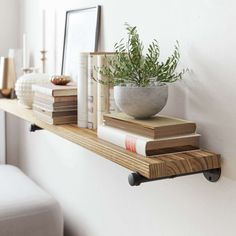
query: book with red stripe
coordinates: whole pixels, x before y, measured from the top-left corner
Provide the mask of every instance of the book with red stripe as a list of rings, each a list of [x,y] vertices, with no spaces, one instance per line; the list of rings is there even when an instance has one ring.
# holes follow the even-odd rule
[[[129,151],[145,156],[149,156],[168,153],[179,152],[197,149],[199,149],[199,139],[200,135],[195,133],[187,135],[176,136],[172,137],[153,139],[135,134],[128,132],[115,128],[108,126],[103,125],[98,127],[98,131],[97,134],[99,138],[119,146]]]

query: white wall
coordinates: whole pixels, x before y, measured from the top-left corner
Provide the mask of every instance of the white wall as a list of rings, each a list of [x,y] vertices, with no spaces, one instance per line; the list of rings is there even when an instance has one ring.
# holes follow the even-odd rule
[[[17,0],[0,0],[0,28],[1,32],[0,37],[0,56],[7,56],[8,54],[8,49],[11,48],[17,48],[18,44],[18,34],[20,25],[19,22],[19,1]]]
[[[5,135],[6,137],[5,122],[5,113],[2,111],[0,111],[0,164],[5,164],[6,160],[6,139]]]
[[[0,56],[7,56],[8,54],[8,49],[11,48],[17,48],[18,46],[18,36],[20,24],[19,23],[19,1],[17,0],[0,0],[0,52]],[[4,112],[0,110],[0,164],[5,163],[5,116]]]
[[[30,44],[34,62],[39,63],[40,35],[39,24],[40,8],[47,8],[49,25],[48,33],[53,23],[53,10],[57,7],[57,28],[58,34],[57,47],[58,63],[61,56],[64,22],[64,13],[65,9],[78,8],[99,3],[103,5],[102,22],[102,29],[100,49],[111,51],[114,43],[123,37],[124,29],[123,25],[126,21],[133,25],[137,25],[145,42],[158,37],[164,56],[171,52],[174,41],[178,39],[181,43],[182,57],[182,64],[193,70],[183,82],[171,86],[169,101],[163,113],[174,115],[196,121],[198,125],[198,130],[202,135],[202,147],[222,154],[223,160],[223,172],[221,180],[214,184],[208,182],[200,175],[191,176],[145,184],[137,188],[129,187],[127,181],[129,171],[94,154],[74,144],[68,142],[45,131],[40,131],[33,134],[28,133],[28,124],[12,117],[8,118],[8,139],[16,143],[8,146],[8,160],[13,163],[17,160],[20,167],[36,181],[55,196],[60,202],[65,213],[66,231],[68,236],[141,236],[145,235],[152,236],[230,236],[235,235],[236,195],[236,164],[235,153],[236,113],[235,109],[236,95],[236,64],[236,17],[235,13],[236,3],[231,0],[222,1],[218,0],[214,1],[201,0],[197,1],[179,0],[120,1],[103,0],[99,1],[84,1],[69,0],[65,1],[25,0],[21,2],[24,7],[23,30],[27,30],[31,38]],[[52,34],[48,34],[47,40],[49,51],[49,70],[53,72],[53,54],[50,50],[53,43]],[[61,66],[57,63],[58,71]]]

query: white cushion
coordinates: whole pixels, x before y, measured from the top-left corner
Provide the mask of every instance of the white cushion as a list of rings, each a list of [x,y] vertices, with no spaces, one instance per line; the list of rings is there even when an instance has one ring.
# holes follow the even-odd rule
[[[61,209],[58,203],[48,194],[39,187],[22,172],[18,168],[8,165],[0,165],[0,236],[63,236],[63,218]]]

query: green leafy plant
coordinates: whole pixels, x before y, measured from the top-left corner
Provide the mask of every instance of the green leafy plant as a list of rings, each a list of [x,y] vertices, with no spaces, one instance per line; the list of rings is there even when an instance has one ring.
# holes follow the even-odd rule
[[[98,71],[105,79],[98,82],[111,84],[116,85],[126,86],[128,84],[139,87],[145,87],[149,86],[153,84],[162,84],[171,83],[176,81],[182,79],[183,75],[186,71],[185,69],[178,73],[176,71],[180,57],[179,48],[179,44],[177,40],[173,54],[164,62],[159,62],[160,51],[159,46],[157,40],[153,40],[153,41],[148,47],[146,55],[143,53],[144,49],[143,43],[141,41],[136,27],[133,27],[126,23],[125,24],[128,36],[128,40],[125,44],[123,39],[118,43],[115,44],[115,55],[111,58],[106,57],[106,62],[104,66],[98,69]]]

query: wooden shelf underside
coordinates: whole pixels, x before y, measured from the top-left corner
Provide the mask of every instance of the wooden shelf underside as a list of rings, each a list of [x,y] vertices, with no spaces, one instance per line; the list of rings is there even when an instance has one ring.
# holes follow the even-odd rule
[[[97,138],[96,132],[86,129],[79,128],[75,125],[50,125],[35,118],[33,114],[32,110],[25,108],[17,102],[17,100],[0,99],[0,109],[38,126],[63,138],[79,145],[95,153],[132,171],[137,172],[149,179],[152,179],[184,174],[198,172],[213,169],[220,168],[220,156],[211,152],[200,150],[184,152],[184,153],[169,154],[147,158],[127,151],[117,146],[104,141]]]

